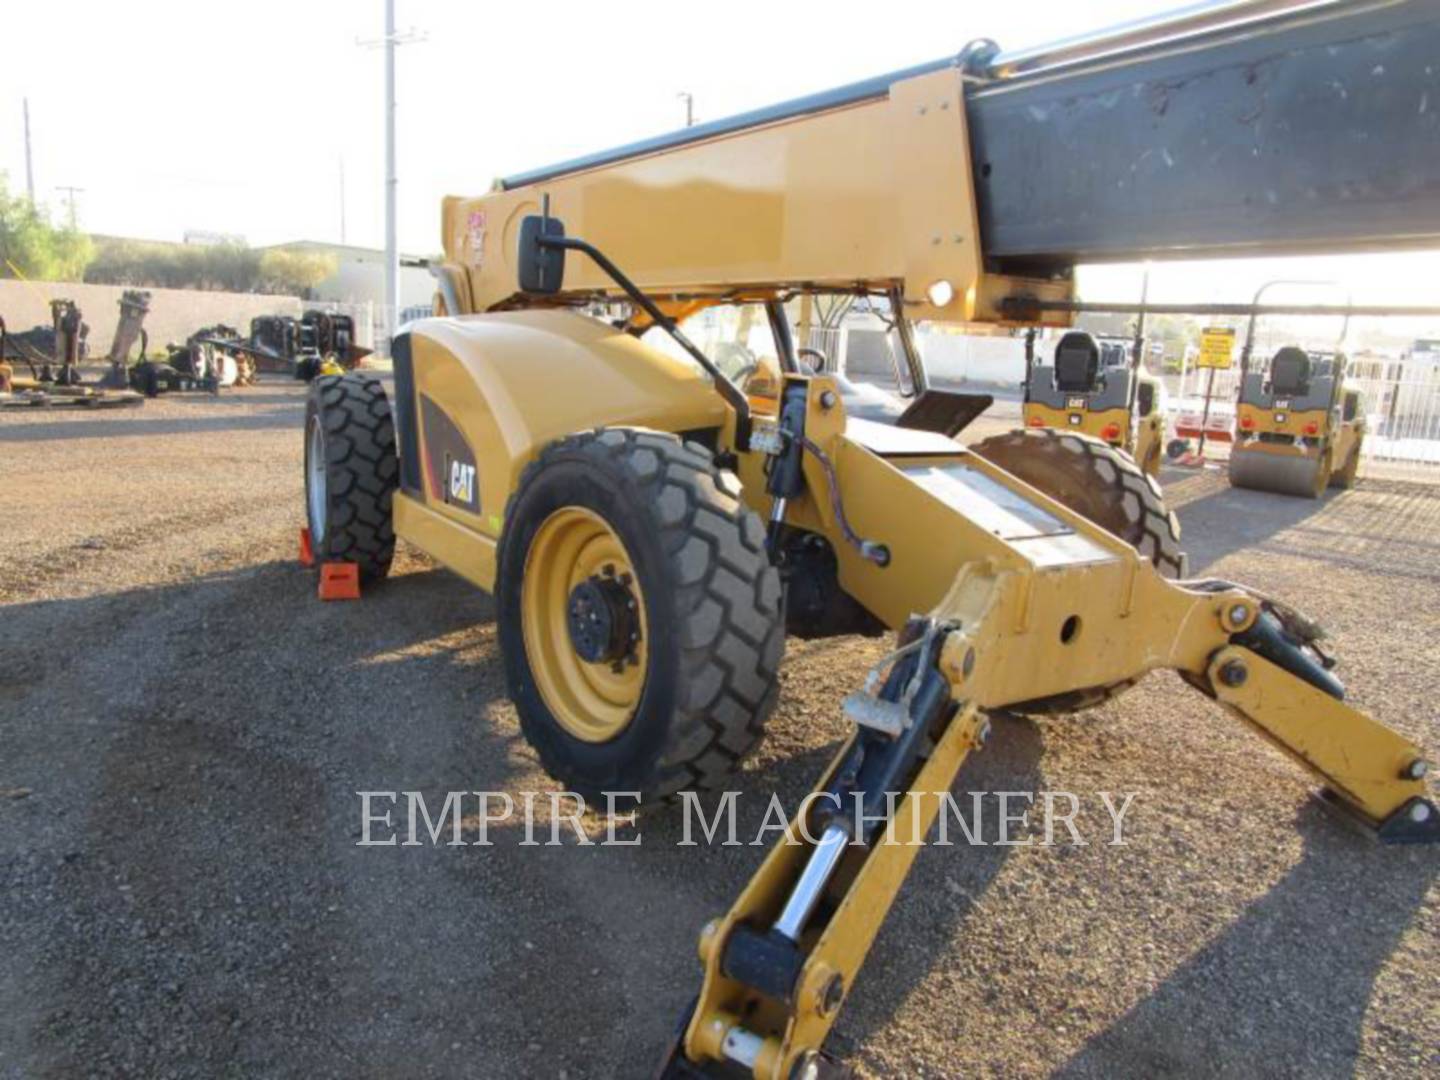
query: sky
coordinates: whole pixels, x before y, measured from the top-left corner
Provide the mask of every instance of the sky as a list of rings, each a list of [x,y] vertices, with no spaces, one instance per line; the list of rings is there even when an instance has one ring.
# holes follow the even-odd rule
[[[42,4],[7,4],[0,78],[0,164],[15,191],[24,185],[23,97],[29,97],[37,197],[63,214],[66,184],[84,188],[76,197],[79,224],[90,231],[178,240],[188,228],[239,234],[255,245],[297,239],[340,240],[340,166],[344,164],[346,240],[365,245],[383,244],[383,51],[363,44],[383,34],[383,0],[130,0],[120,3],[49,0]],[[715,118],[955,53],[972,37],[989,36],[1009,47],[1048,41],[1174,5],[1148,0],[1015,0],[1008,4],[890,0],[880,18],[873,3],[731,2],[719,7],[670,2],[482,3],[471,0],[397,0],[397,24],[425,37],[397,51],[401,249],[418,253],[438,250],[440,196],[483,193],[495,177],[674,129],[684,123],[683,90],[694,94],[697,119]]]
[[[4,62],[0,64],[0,163],[13,192],[25,186],[22,98],[29,97],[36,195],[63,218],[69,205],[61,186],[75,186],[78,225],[93,232],[179,241],[187,229],[236,234],[255,246],[301,239],[340,241],[369,246],[383,244],[383,51],[368,44],[383,33],[383,0],[129,0],[125,3],[51,1],[6,5]],[[398,51],[399,234],[402,251],[421,255],[439,251],[439,201],[444,194],[478,194],[499,176],[674,129],[684,122],[683,90],[694,94],[697,120],[711,119],[956,53],[974,37],[991,37],[1007,48],[1045,43],[1178,6],[1180,0],[1012,0],[1004,4],[956,0],[888,0],[887,4],[734,0],[722,6],[628,0],[609,3],[480,3],[473,0],[397,0],[397,24],[422,38]],[[1294,260],[1259,260],[1194,268],[1165,264],[1152,279],[1152,297],[1174,290],[1199,299],[1246,299],[1259,283],[1279,275],[1337,280],[1358,300],[1435,301],[1423,292],[1440,276],[1440,256],[1411,254],[1333,259],[1296,273]],[[1086,298],[1133,298],[1138,292],[1138,268],[1108,267],[1081,276]]]

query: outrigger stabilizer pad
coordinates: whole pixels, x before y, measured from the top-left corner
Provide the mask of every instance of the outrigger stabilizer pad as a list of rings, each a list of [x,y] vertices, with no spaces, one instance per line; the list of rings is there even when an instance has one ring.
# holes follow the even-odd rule
[[[1360,816],[1342,799],[1329,788],[1321,788],[1315,792],[1315,800],[1333,816],[1361,833],[1366,834],[1387,845],[1440,843],[1440,812],[1430,800],[1417,796],[1405,802],[1385,819],[1377,824]]]

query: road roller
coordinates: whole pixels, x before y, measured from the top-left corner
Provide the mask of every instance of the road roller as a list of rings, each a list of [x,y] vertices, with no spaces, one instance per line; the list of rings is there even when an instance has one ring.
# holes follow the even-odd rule
[[[1260,370],[1244,372],[1240,386],[1228,477],[1233,486],[1302,497],[1319,498],[1328,487],[1351,488],[1356,480],[1366,425],[1360,389],[1345,384],[1347,360],[1342,352],[1315,352],[1291,345],[1280,348]]]
[[[1037,362],[1033,333],[1026,336],[1023,417],[1026,428],[1047,428],[1082,433],[1099,439],[1131,456],[1149,476],[1158,476],[1166,430],[1161,382],[1142,369],[1139,350],[1123,339],[1099,338],[1084,330],[1071,330],[1060,336],[1050,365]]]

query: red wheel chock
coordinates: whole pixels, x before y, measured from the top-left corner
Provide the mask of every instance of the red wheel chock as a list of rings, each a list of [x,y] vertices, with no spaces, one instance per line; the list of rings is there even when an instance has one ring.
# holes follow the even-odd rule
[[[351,600],[360,598],[360,585],[357,565],[349,562],[319,562],[316,557],[309,529],[303,526],[299,531],[299,562],[306,567],[314,567],[318,563],[320,572],[317,597],[322,600]]]
[[[320,572],[318,595],[321,600],[356,600],[360,598],[360,589],[358,567],[355,563],[341,562],[329,562],[320,564]]]

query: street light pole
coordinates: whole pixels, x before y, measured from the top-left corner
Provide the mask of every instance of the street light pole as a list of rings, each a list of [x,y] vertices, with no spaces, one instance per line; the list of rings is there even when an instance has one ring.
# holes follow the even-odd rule
[[[385,218],[385,328],[387,343],[397,327],[399,306],[399,260],[397,236],[397,200],[398,184],[396,159],[395,50],[397,46],[424,40],[424,36],[413,29],[397,33],[395,19],[395,0],[385,0],[385,33],[381,40],[357,41],[357,45],[368,47],[383,46],[385,53]]]
[[[25,158],[28,200],[33,208],[35,204],[35,190],[32,159],[30,115],[28,105],[28,96],[23,101],[24,131]]]
[[[395,51],[396,45],[395,0],[385,0],[385,128],[386,178],[385,201],[386,222],[385,287],[387,350],[397,326],[399,303],[399,265],[397,229],[396,121],[395,84]]]

